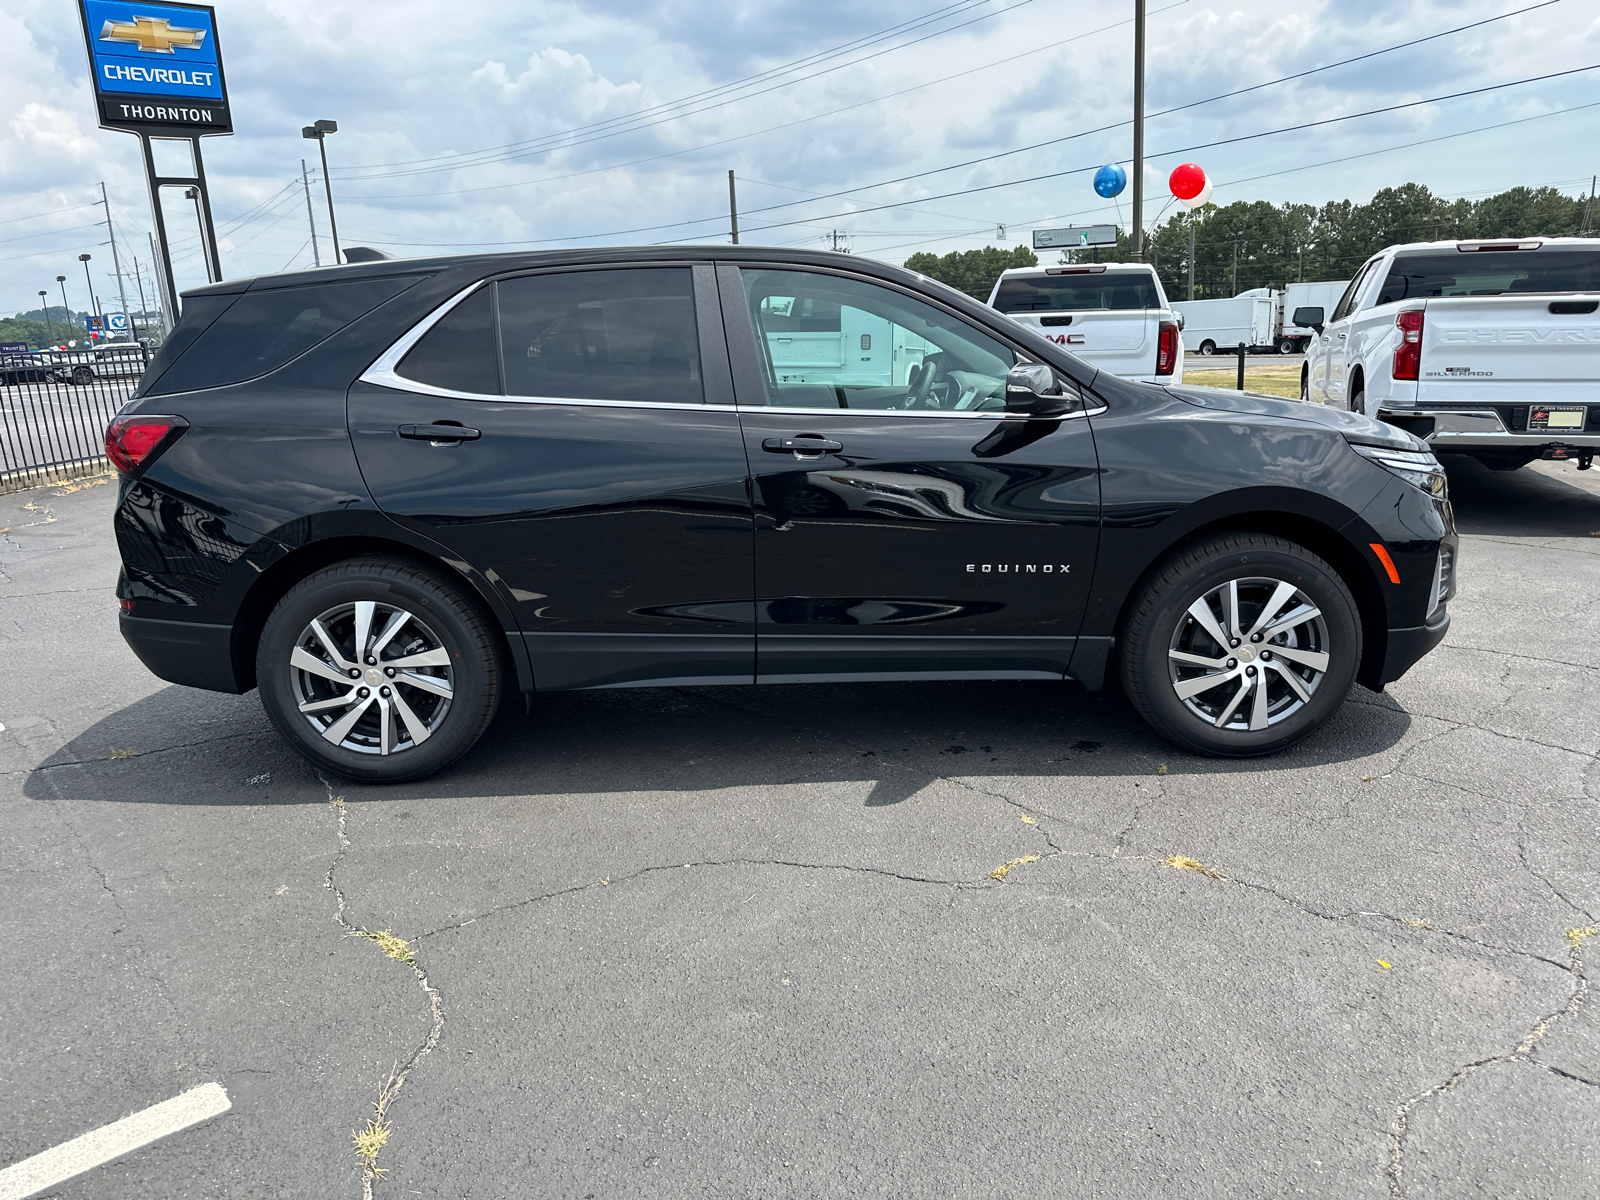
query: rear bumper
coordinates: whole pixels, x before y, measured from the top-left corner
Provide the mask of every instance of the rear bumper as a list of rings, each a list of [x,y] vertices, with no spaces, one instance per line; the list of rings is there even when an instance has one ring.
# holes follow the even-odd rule
[[[1537,450],[1550,446],[1600,448],[1600,432],[1592,429],[1517,431],[1508,430],[1499,412],[1492,408],[1430,408],[1381,405],[1378,418],[1425,439],[1437,453],[1477,448]]]
[[[153,674],[170,682],[207,690],[238,694],[247,690],[236,678],[232,663],[232,626],[132,617],[124,613],[119,618],[122,635],[135,654]]]
[[[1387,635],[1387,645],[1379,683],[1380,688],[1401,678],[1407,670],[1441,642],[1449,629],[1450,618],[1447,609],[1436,623],[1411,628],[1389,629]]]

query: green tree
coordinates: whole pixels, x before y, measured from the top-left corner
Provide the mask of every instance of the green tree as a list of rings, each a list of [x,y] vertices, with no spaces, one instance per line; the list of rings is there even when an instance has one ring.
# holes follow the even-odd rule
[[[981,301],[987,301],[1000,274],[1006,269],[1037,266],[1037,256],[1027,247],[1019,245],[1010,250],[987,246],[980,250],[953,252],[940,256],[925,252],[912,255],[903,264],[908,269],[947,284]]]

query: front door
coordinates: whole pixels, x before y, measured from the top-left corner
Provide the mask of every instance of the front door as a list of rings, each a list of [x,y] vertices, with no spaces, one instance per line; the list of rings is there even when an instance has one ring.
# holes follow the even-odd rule
[[[395,520],[445,547],[496,581],[516,613],[539,689],[684,682],[751,682],[754,667],[750,513],[744,449],[737,422],[711,267],[676,266],[548,271],[489,281],[424,331],[404,339],[351,390],[348,416],[360,467],[378,505]]]
[[[1003,342],[956,314],[888,285],[836,272],[725,266],[718,269],[754,493],[758,682],[884,678],[1061,678],[1067,673],[1093,573],[1099,528],[1099,483],[1092,435],[1086,419],[1031,420],[1004,415],[1004,378],[1017,356]]]

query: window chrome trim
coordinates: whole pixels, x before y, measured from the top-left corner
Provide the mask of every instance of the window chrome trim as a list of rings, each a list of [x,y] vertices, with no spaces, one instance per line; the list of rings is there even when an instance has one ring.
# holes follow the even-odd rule
[[[1104,413],[1106,406],[1069,413],[1040,416],[1002,411],[940,410],[915,411],[864,409],[793,408],[759,405],[744,406],[703,403],[694,404],[591,398],[540,397],[476,393],[447,389],[399,375],[396,368],[415,344],[454,308],[496,279],[477,280],[420,320],[378,357],[357,379],[364,382],[402,392],[453,399],[519,404],[554,404],[570,406],[659,409],[680,411],[766,413],[820,417],[835,414],[923,418],[932,417],[995,420],[1066,420]]]

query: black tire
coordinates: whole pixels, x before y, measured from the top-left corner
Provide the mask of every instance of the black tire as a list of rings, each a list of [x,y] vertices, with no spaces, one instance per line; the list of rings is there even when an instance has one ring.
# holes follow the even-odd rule
[[[1302,370],[1300,385],[1300,399],[1305,402],[1309,402],[1309,367],[1305,366]]]
[[[1364,385],[1352,391],[1350,398],[1350,410],[1361,415],[1367,415]]]
[[[85,386],[93,382],[95,378],[95,373],[91,368],[85,365],[79,365],[72,368],[71,381],[76,386]]]
[[[1202,342],[1198,348],[1198,352],[1202,355],[1207,356],[1214,356],[1217,352],[1217,345],[1209,339]]]
[[[439,771],[467,752],[487,728],[499,705],[502,690],[503,660],[489,615],[462,590],[417,564],[372,556],[345,561],[316,572],[292,588],[273,609],[260,638],[256,659],[257,683],[267,716],[290,744],[319,769],[361,782],[394,783],[420,779]],[[380,640],[379,618],[405,614],[413,619],[398,625],[392,643],[403,653],[379,645],[376,664],[369,658],[358,667],[372,676],[334,682],[290,664],[297,648],[310,647],[326,667],[333,667],[332,654],[309,637],[313,620],[350,608],[349,630],[335,620],[324,624],[347,665],[355,661],[354,620],[360,602],[372,602],[368,649]],[[329,731],[358,705],[366,711],[339,744],[329,741],[316,726],[325,719]],[[440,661],[408,670],[385,667],[387,661],[434,654]],[[326,709],[310,717],[299,706],[324,702],[315,697],[301,701],[308,687],[324,689]],[[337,689],[346,688],[364,698],[341,704]],[[412,732],[420,724],[427,731],[419,737]],[[421,676],[427,685],[406,683]]]
[[[1294,353],[1296,348],[1294,339],[1284,338],[1278,344],[1277,348],[1280,355],[1290,355]]]
[[[1262,534],[1238,533],[1220,535],[1180,548],[1156,569],[1132,608],[1120,642],[1120,667],[1126,694],[1142,717],[1168,741],[1198,754],[1220,757],[1253,757],[1277,752],[1309,736],[1343,701],[1353,683],[1362,652],[1362,631],[1356,604],[1342,579],[1317,555],[1284,539]],[[1238,631],[1248,635],[1214,653],[1215,640],[1194,632],[1202,628],[1190,609],[1232,581],[1258,581],[1240,585]],[[1282,633],[1257,640],[1247,634],[1265,604],[1250,605],[1249,596],[1272,594],[1280,582],[1296,591],[1268,616],[1293,617],[1302,607],[1287,607],[1298,598],[1319,612]],[[1262,650],[1295,653],[1302,659],[1326,655],[1320,675],[1276,652],[1270,663],[1260,657]],[[1202,678],[1219,678],[1217,685],[1180,699],[1178,688]],[[1216,672],[1175,660],[1173,654],[1212,658],[1220,665]],[[1294,670],[1308,699],[1300,699],[1284,676]],[[1258,688],[1265,726],[1251,729]],[[1196,710],[1210,707],[1225,726]],[[1233,655],[1253,658],[1250,666]],[[1229,701],[1239,706],[1230,716]]]

